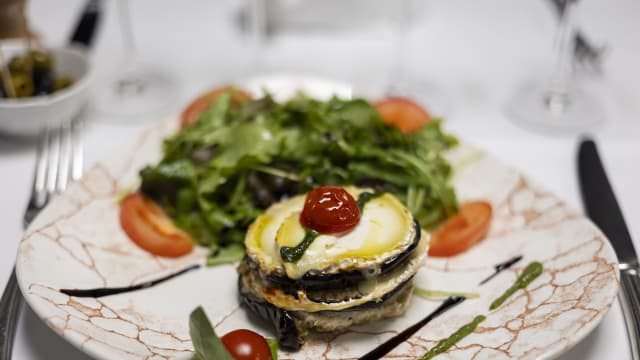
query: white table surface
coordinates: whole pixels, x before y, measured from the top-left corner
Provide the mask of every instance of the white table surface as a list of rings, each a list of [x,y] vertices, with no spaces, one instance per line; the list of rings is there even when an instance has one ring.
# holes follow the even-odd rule
[[[575,166],[576,136],[550,137],[532,133],[514,126],[503,113],[503,108],[515,86],[527,78],[544,77],[551,60],[551,43],[554,25],[549,8],[543,1],[483,0],[479,1],[442,0],[427,2],[425,15],[419,14],[409,36],[411,47],[406,60],[408,71],[417,78],[439,83],[449,94],[453,108],[446,120],[448,128],[467,141],[485,148],[507,163],[517,167],[565,199],[570,206],[581,209]],[[278,71],[319,74],[353,82],[356,92],[373,95],[382,91],[389,72],[391,35],[387,28],[370,26],[344,32],[305,34],[280,33],[269,41],[257,67],[250,67],[250,49],[236,22],[244,2],[228,0],[221,1],[137,0],[131,2],[134,29],[141,59],[173,75],[178,83],[175,102],[166,106],[165,115],[178,111],[187,100],[206,88],[264,71]],[[604,77],[584,80],[597,92],[607,111],[607,124],[593,132],[636,245],[640,246],[640,190],[638,186],[640,151],[640,20],[640,2],[631,0],[604,1],[582,0],[578,15],[581,26],[594,40],[608,43],[610,52],[606,59]],[[34,146],[0,136],[0,216],[3,232],[0,260],[0,284],[4,284],[9,275],[22,231],[22,217],[28,196],[34,158]],[[135,121],[101,113],[90,107],[86,114],[87,125],[83,135],[87,164],[106,156],[133,139],[140,130],[162,115],[140,117]],[[48,328],[27,306],[23,308],[14,350],[14,359],[87,359]],[[564,360],[631,359],[620,307],[616,302],[599,327],[583,341],[560,358]],[[30,0],[29,5],[32,24],[50,44],[63,44],[83,2],[79,0]],[[106,15],[92,53],[96,73],[95,90],[105,87],[107,77],[121,66],[123,53],[116,8],[117,1],[107,1]]]

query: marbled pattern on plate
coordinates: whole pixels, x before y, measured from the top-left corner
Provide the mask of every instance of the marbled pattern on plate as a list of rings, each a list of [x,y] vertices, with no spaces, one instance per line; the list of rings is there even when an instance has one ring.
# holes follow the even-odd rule
[[[559,199],[485,153],[465,145],[449,154],[456,170],[454,184],[461,199],[488,199],[494,206],[495,218],[488,238],[464,254],[448,260],[429,259],[415,278],[416,286],[441,290],[479,292],[480,299],[469,300],[427,325],[408,341],[387,356],[391,359],[414,359],[479,313],[488,317],[475,331],[439,359],[547,359],[557,355],[580,340],[597,325],[615,298],[619,281],[615,254],[601,232],[581,215],[571,210]],[[235,267],[228,265],[191,272],[152,289],[96,299],[70,297],[60,293],[58,288],[83,288],[129,285],[201,262],[207,251],[200,249],[183,258],[172,260],[152,256],[136,247],[121,230],[118,221],[118,198],[137,184],[137,171],[144,165],[158,159],[161,139],[177,129],[177,119],[171,118],[144,132],[130,150],[119,156],[92,166],[82,179],[53,201],[29,227],[21,243],[17,264],[19,282],[29,304],[50,326],[82,350],[100,359],[153,359],[188,358],[192,348],[188,334],[188,315],[197,305],[203,305],[219,334],[238,328],[251,328],[269,336],[269,328],[253,319],[237,304]],[[281,359],[355,359],[433,310],[439,303],[415,298],[407,314],[401,317],[351,329],[343,334],[324,334],[314,337],[297,353],[281,352]],[[519,291],[496,311],[488,312],[489,303],[513,282],[524,266],[533,259],[544,263],[545,272],[524,291]],[[520,254],[525,255],[523,260],[485,285],[477,286],[478,282],[493,271],[493,265]]]

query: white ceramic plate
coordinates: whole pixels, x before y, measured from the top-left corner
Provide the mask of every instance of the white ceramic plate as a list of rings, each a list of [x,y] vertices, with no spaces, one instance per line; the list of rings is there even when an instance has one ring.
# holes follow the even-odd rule
[[[495,216],[489,237],[465,253],[449,260],[429,259],[414,280],[418,286],[432,289],[479,292],[481,298],[466,301],[429,324],[389,355],[395,359],[413,359],[480,313],[488,317],[476,330],[439,359],[548,359],[562,353],[588,334],[600,321],[615,298],[618,286],[617,261],[609,242],[590,221],[567,207],[560,199],[483,152],[463,145],[449,155],[456,169],[454,183],[460,199],[487,199],[493,204]],[[192,349],[188,333],[188,315],[196,306],[203,305],[220,335],[237,328],[251,328],[267,336],[273,336],[269,328],[256,321],[238,304],[235,266],[229,265],[197,270],[153,288],[99,299],[70,297],[60,293],[58,288],[86,288],[130,285],[174,271],[203,260],[206,251],[200,250],[176,261],[152,256],[136,247],[121,230],[118,221],[117,197],[137,184],[137,170],[159,158],[161,140],[177,129],[177,117],[172,117],[143,132],[131,148],[110,160],[95,163],[81,180],[52,202],[30,226],[23,238],[17,261],[17,274],[22,291],[34,311],[67,340],[92,356],[103,359],[147,359],[188,358]],[[355,359],[432,311],[439,303],[414,297],[409,310],[404,316],[353,329],[343,334],[320,335],[313,338],[297,353],[281,353],[281,359]],[[488,312],[489,303],[511,284],[525,265],[534,259],[544,263],[545,272],[524,291],[519,291],[495,312]],[[314,89],[313,82],[287,77],[261,79],[262,83],[276,93],[289,92],[301,84],[308,93],[326,96],[326,82]],[[493,272],[494,265],[520,254],[525,258],[482,287],[476,283]],[[343,85],[336,85],[337,92],[347,91]]]

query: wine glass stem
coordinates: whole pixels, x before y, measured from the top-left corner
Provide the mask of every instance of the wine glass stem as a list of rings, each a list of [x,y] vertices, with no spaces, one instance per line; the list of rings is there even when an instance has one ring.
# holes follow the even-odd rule
[[[136,48],[134,36],[133,34],[131,18],[129,6],[129,0],[120,0],[118,6],[120,13],[119,20],[120,18],[120,25],[122,32],[123,41],[124,49],[124,55],[125,61],[127,65],[132,62],[136,55]]]
[[[391,70],[391,83],[398,83],[404,81],[406,75],[404,66],[404,60],[406,59],[407,47],[407,29],[409,17],[409,9],[408,0],[400,0],[398,3],[396,15],[393,20],[393,44]]]
[[[555,62],[554,69],[552,73],[545,101],[547,108],[554,114],[562,114],[570,104],[570,87],[572,79],[572,67],[574,34],[573,21],[573,8],[575,5],[573,0],[564,0],[558,27],[554,46],[555,56]]]
[[[248,0],[249,12],[249,32],[251,49],[250,62],[249,61],[250,71],[248,72],[259,72],[262,61],[263,49],[266,36],[266,7],[265,0]]]

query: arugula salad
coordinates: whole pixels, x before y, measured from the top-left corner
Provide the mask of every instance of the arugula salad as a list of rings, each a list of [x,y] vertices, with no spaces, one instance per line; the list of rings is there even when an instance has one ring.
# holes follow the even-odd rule
[[[238,260],[244,253],[242,243],[248,225],[272,203],[321,185],[355,185],[391,193],[404,203],[423,228],[430,229],[458,211],[456,196],[449,182],[451,167],[442,156],[443,152],[458,144],[454,137],[443,132],[439,120],[431,121],[417,130],[407,133],[385,121],[376,107],[365,99],[344,100],[336,97],[323,101],[300,94],[286,102],[277,102],[268,94],[261,98],[238,102],[230,89],[215,97],[194,122],[164,141],[162,159],[156,164],[145,167],[140,171],[141,181],[140,192],[160,207],[177,227],[198,244],[211,248],[210,265]]]

